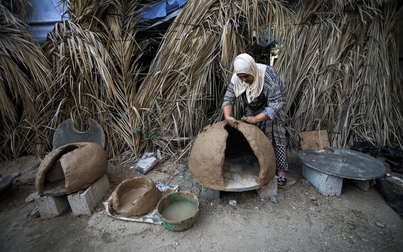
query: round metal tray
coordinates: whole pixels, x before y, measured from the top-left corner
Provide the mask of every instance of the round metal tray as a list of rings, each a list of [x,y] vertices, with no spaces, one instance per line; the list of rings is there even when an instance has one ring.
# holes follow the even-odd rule
[[[350,179],[359,180],[368,180],[380,177],[385,173],[385,167],[383,163],[377,159],[369,155],[360,152],[347,149],[337,148],[330,148],[328,147],[323,150],[317,152],[312,148],[306,149],[299,152],[300,158],[303,164],[311,168],[329,175]]]

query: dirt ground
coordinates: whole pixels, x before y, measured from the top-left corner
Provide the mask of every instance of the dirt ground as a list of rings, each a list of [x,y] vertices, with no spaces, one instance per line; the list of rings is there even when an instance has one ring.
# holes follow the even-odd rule
[[[301,170],[302,166],[297,155],[291,155],[289,159],[290,167],[289,176],[298,180],[290,189],[278,189],[277,203],[259,197],[255,191],[237,192],[221,192],[220,198],[215,200],[204,200],[200,198],[200,215],[195,225],[188,230],[181,232],[171,232],[161,225],[119,220],[107,215],[102,202],[108,198],[116,186],[126,178],[143,175],[134,169],[129,168],[135,164],[120,165],[115,163],[109,163],[107,173],[111,187],[92,215],[75,217],[70,210],[60,216],[49,219],[41,219],[36,204],[32,197],[36,191],[34,182],[37,169],[41,160],[32,156],[25,156],[10,162],[0,164],[0,175],[12,174],[14,178],[12,188],[0,193],[0,221],[2,229],[0,235],[0,251],[283,251],[403,251],[403,220],[387,205],[375,186],[366,191],[359,189],[348,180],[344,182],[341,196],[324,197],[302,175]],[[192,178],[185,160],[178,163],[165,161],[144,175],[157,183],[163,183],[172,186],[178,185],[180,191],[188,191],[200,197],[202,187]],[[230,206],[229,200],[237,200],[237,206]]]

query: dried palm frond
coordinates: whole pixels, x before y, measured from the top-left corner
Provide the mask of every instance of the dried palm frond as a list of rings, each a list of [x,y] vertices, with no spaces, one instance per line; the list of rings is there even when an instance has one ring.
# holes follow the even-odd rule
[[[78,26],[94,31],[96,30],[100,24],[102,26],[101,18],[105,13],[106,9],[110,7],[109,6],[119,2],[115,0],[104,0],[100,1],[94,0],[61,0],[61,2],[66,4],[67,8],[67,12],[69,16],[70,21]]]
[[[29,17],[29,10],[34,8],[30,0],[0,0],[0,5],[7,9],[15,16],[23,22],[27,21]]]
[[[138,31],[136,26],[141,16],[140,13],[142,9],[140,1],[132,1],[128,0],[124,1],[115,2],[108,7],[105,21],[110,29],[106,29],[103,37],[107,50],[111,56],[118,71],[116,73],[114,77],[115,84],[121,91],[114,97],[120,106],[115,106],[116,112],[112,125],[116,129],[116,133],[110,135],[124,144],[119,151],[115,151],[115,157],[125,152],[130,152],[135,158],[134,137],[132,132],[134,128],[135,113],[131,110],[137,91],[137,87],[139,80],[139,74],[141,70],[139,66],[139,60],[143,53],[140,48],[135,39]]]
[[[7,9],[0,5],[0,98],[1,102],[0,109],[1,124],[0,139],[0,159],[14,158],[19,156],[24,153],[31,154],[38,154],[44,150],[41,144],[43,137],[38,129],[38,110],[48,98],[46,91],[50,85],[52,78],[50,74],[50,67],[40,47],[35,40],[25,29],[25,25],[11,14]]]
[[[349,12],[330,4],[322,6],[321,1],[312,1],[299,7],[294,25],[291,30],[291,38],[285,45],[275,65],[279,70],[288,87],[288,102],[287,109],[289,116],[288,125],[292,130],[291,136],[294,149],[298,148],[297,133],[301,131],[325,129],[329,132],[331,144],[336,147],[349,147],[356,141],[370,141],[378,145],[395,144],[401,145],[401,126],[402,114],[400,97],[402,97],[401,79],[397,67],[398,59],[389,55],[397,55],[397,42],[399,26],[396,2],[390,1],[382,7],[381,2],[348,2]],[[346,2],[332,2],[336,5],[342,3],[345,8]]]
[[[99,121],[104,130],[110,125],[110,120],[115,112],[114,105],[111,101],[116,101],[115,97],[121,92],[114,82],[113,77],[116,71],[113,61],[99,38],[96,34],[69,21],[63,21],[55,26],[54,30],[49,34],[44,46],[45,55],[52,64],[52,72],[57,77],[54,82],[54,89],[53,108],[56,113],[49,119],[48,124],[49,129],[55,129],[57,125],[67,118],[73,118],[76,128],[81,131],[85,131],[89,116]]]

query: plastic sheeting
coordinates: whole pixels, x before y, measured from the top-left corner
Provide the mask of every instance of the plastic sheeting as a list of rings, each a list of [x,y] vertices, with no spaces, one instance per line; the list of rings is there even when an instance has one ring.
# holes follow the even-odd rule
[[[367,141],[363,142],[356,142],[350,149],[365,153],[374,157],[380,155],[385,158],[385,160],[389,165],[392,171],[400,173],[403,173],[403,151],[400,147],[396,146],[383,146],[379,148]]]
[[[142,17],[142,21],[147,21],[152,19],[165,17],[171,12],[177,10],[183,6],[187,1],[188,0],[169,0],[167,1],[162,1],[150,7],[144,9],[144,13]]]
[[[376,186],[388,205],[403,219],[403,192],[397,190],[387,179],[383,178],[379,178],[377,179],[376,180]]]
[[[28,23],[29,25],[26,29],[29,33],[33,35],[36,40],[42,45],[46,39],[48,33],[52,31],[55,24],[63,20],[68,20],[68,15],[64,14],[68,8],[64,5],[59,4],[59,0],[32,0],[33,9],[30,9],[29,14],[29,19]]]
[[[376,179],[376,187],[384,199],[387,204],[403,219],[403,188],[401,185],[403,184],[402,180],[398,177],[392,176],[389,174],[384,174],[386,175]],[[384,158],[385,162],[389,164],[391,171],[398,173],[403,173],[403,151],[400,147],[394,146],[383,146],[379,148],[367,141],[363,142],[355,142],[351,149],[365,153],[374,157],[380,156]],[[398,183],[392,183],[393,180],[396,180],[400,182],[400,186]]]
[[[48,33],[52,31],[55,24],[63,20],[68,20],[68,15],[66,13],[67,8],[65,4],[60,4],[58,0],[32,0],[33,9],[30,9],[27,31],[34,36],[38,43],[42,45],[46,39]],[[188,0],[166,0],[164,1],[160,1],[149,7],[144,9],[140,22],[145,24],[141,26],[141,30],[145,30],[169,20],[177,15],[181,10],[183,6]]]

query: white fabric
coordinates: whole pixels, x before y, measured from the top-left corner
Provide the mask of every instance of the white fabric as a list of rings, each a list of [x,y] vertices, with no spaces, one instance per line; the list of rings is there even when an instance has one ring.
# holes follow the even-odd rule
[[[264,78],[266,67],[266,65],[257,63],[255,61],[249,54],[244,53],[237,56],[234,61],[234,73],[230,81],[234,84],[234,88],[235,96],[237,97],[246,91],[246,95],[248,103],[251,103],[253,99],[259,96],[263,88],[264,82]],[[236,74],[248,74],[254,77],[254,81],[250,85],[247,83],[242,81]]]

